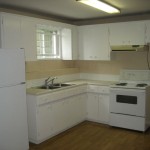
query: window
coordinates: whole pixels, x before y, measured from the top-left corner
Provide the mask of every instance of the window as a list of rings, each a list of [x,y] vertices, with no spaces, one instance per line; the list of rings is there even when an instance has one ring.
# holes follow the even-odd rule
[[[61,57],[61,52],[60,31],[57,29],[53,29],[52,27],[40,26],[40,24],[37,28],[36,32],[37,36],[37,59],[51,59],[49,58],[56,59],[60,59]]]

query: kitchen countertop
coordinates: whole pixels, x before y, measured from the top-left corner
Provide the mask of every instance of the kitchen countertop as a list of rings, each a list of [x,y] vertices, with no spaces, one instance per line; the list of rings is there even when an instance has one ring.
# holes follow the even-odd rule
[[[92,80],[75,80],[73,81],[69,81],[64,83],[73,84],[74,84],[74,85],[66,87],[56,89],[50,90],[52,89],[39,89],[35,87],[29,88],[27,90],[27,94],[36,95],[48,94],[49,93],[58,91],[74,87],[82,85],[89,85],[87,84],[91,85],[106,86],[110,86],[112,84],[117,83],[113,81],[108,81]]]

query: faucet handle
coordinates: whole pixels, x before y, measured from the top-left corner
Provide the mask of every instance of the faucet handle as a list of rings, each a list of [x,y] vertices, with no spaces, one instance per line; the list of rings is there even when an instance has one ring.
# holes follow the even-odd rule
[[[45,82],[46,82],[52,77],[49,76],[46,80],[45,78]]]

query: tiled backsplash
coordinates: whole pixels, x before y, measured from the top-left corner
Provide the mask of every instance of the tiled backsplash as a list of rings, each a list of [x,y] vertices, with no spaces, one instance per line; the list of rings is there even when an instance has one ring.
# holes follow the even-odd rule
[[[103,74],[118,75],[120,74],[120,70],[123,69],[143,70],[147,70],[148,69],[147,58],[147,52],[112,52],[111,55],[111,61],[85,61],[79,60],[81,61],[76,61],[75,67],[79,68],[80,69],[80,73],[88,73]],[[149,60],[150,62],[150,57]]]
[[[147,52],[116,52],[118,53],[113,52],[111,55],[112,59],[111,61],[84,61],[80,60],[72,61],[54,60],[40,61],[26,62],[26,73],[27,87],[30,87],[36,85],[41,85],[42,83],[47,77],[52,76],[58,76],[61,82],[69,81],[77,79],[81,79],[100,80],[108,80],[115,81],[119,80],[119,76],[121,68],[122,69],[146,70],[148,69],[147,58]]]
[[[31,80],[36,79],[47,78],[49,76],[59,76],[73,74],[79,73],[79,68],[77,68],[75,67],[75,63],[74,61],[70,61],[54,60],[48,60],[50,61],[46,60],[48,61],[38,61],[26,62],[26,80]]]
[[[87,73],[80,73],[80,79],[90,80],[94,80],[109,81],[118,81],[119,79],[119,75],[105,74],[101,74]]]

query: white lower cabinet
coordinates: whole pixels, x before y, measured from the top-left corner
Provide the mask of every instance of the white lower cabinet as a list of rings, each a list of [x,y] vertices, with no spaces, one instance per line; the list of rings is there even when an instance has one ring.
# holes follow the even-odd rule
[[[109,87],[103,86],[99,86],[89,85],[88,88],[88,92],[90,93],[87,93],[88,97],[87,98],[87,120],[94,121],[96,122],[108,124],[109,120]]]
[[[86,114],[86,95],[85,90],[83,90],[82,86],[78,87],[77,87],[56,92],[48,94],[36,96],[37,95],[27,95],[27,102],[28,114],[29,134],[29,138],[30,142],[38,144],[55,135],[79,123],[85,120]],[[66,93],[71,90],[72,92],[70,97]]]
[[[53,108],[52,104],[45,104],[47,105],[42,105],[37,108],[37,138],[39,141],[48,138],[46,137],[50,137],[54,132],[53,128],[54,130],[53,114]]]
[[[68,100],[61,100],[63,101],[54,102],[53,105],[53,109],[54,119],[53,117],[54,125],[54,132],[57,133],[58,133],[64,130],[68,127],[69,123],[68,125],[68,119],[69,115],[68,108],[69,110],[68,105],[69,105]]]
[[[87,94],[83,93],[85,94],[82,94],[80,95],[78,101],[77,99],[78,106],[77,104],[78,107],[76,109],[80,123],[81,122],[84,120],[85,120],[86,116],[86,106]]]
[[[87,119],[93,121],[103,123],[108,123],[109,117],[109,96],[107,93],[109,88],[105,87],[97,86],[92,86],[88,88],[88,92],[87,92],[85,84],[84,86],[81,86],[50,93],[49,94],[39,95],[33,95],[27,94],[27,102],[28,116],[29,134],[29,138],[30,142],[38,144],[59,133]],[[104,92],[103,94],[98,92]]]
[[[73,97],[69,97],[67,100],[68,102],[68,126],[70,126],[70,127],[75,125],[79,123],[80,122],[84,121],[86,116],[86,98],[85,100],[86,94],[80,94]]]
[[[78,99],[76,97],[79,97],[77,96],[75,97],[71,97],[68,98],[69,112],[69,117],[68,124],[71,126],[77,123],[78,122],[77,111],[77,103],[79,102],[75,101]]]
[[[87,101],[87,119],[91,121],[98,121],[98,114],[99,112],[98,111],[99,107],[98,103],[99,105],[99,95],[94,93],[88,93],[87,96],[88,94]]]
[[[109,124],[109,95],[105,95],[101,94],[99,97],[99,122],[102,123]]]
[[[85,100],[86,94],[80,94],[78,95],[72,96],[65,99],[61,101],[55,102],[53,104],[53,113],[54,117],[53,119],[54,125],[54,129],[53,129],[55,133],[59,133],[85,120],[86,114],[86,98]]]

